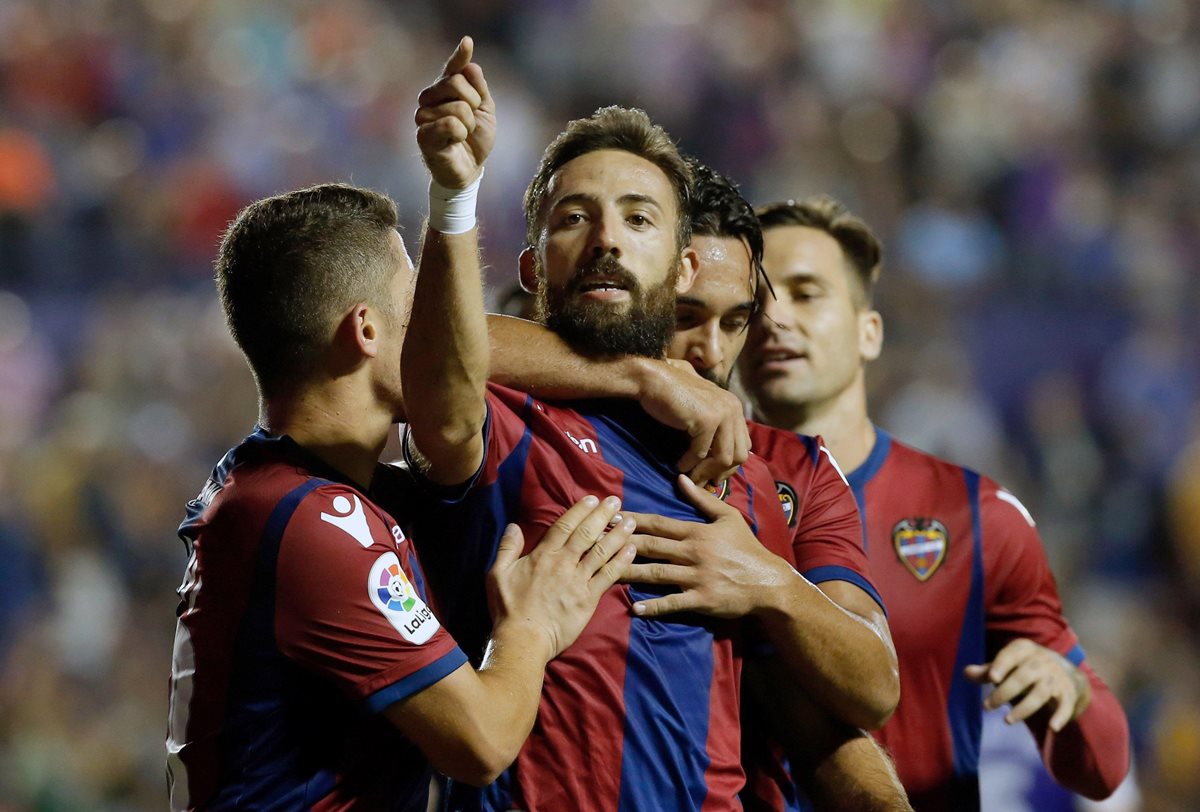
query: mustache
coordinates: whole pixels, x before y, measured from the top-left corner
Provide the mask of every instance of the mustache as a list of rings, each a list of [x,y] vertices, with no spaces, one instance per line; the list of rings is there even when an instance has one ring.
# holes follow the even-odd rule
[[[601,277],[615,282],[632,293],[640,291],[640,285],[636,276],[611,255],[607,254],[580,267],[568,281],[565,290],[570,293],[576,293],[583,286],[589,283],[594,277]]]

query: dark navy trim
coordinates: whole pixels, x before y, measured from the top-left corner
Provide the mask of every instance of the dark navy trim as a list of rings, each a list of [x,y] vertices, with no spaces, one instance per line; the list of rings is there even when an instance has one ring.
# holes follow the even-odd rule
[[[409,443],[410,427],[406,423],[401,436],[401,452],[405,463],[423,489],[430,493],[439,501],[445,504],[455,504],[462,501],[474,488],[488,461],[488,451],[492,426],[492,404],[485,400],[485,420],[482,432],[483,436],[483,452],[478,466],[474,473],[464,482],[454,485],[444,485],[431,481],[422,472],[422,466],[412,459]]]
[[[887,616],[887,609],[882,598],[870,581],[862,575],[847,567],[836,565],[827,565],[813,568],[802,573],[807,580],[814,584],[837,580],[849,582],[862,589],[878,604]]]
[[[983,602],[984,580],[981,518],[979,494],[980,476],[971,470],[962,469],[972,518],[973,550],[970,589],[959,641],[948,701],[948,717],[953,746],[955,809],[974,810],[979,808],[978,769],[982,722],[982,687],[967,680],[963,674],[966,665],[986,662],[985,635],[985,616]]]
[[[1078,642],[1073,648],[1064,655],[1071,663],[1077,667],[1082,664],[1086,657],[1086,652]]]
[[[412,696],[439,681],[463,665],[467,663],[467,657],[459,648],[455,647],[437,659],[418,670],[379,690],[367,697],[365,704],[368,711],[372,713],[379,713],[394,703]]]
[[[845,475],[847,482],[850,486],[858,507],[860,522],[862,526],[862,545],[864,552],[868,551],[868,521],[865,502],[865,487],[878,472],[887,458],[891,447],[891,435],[877,426],[874,427],[876,439],[871,451],[865,461],[857,468]]]
[[[276,505],[269,517],[262,534],[259,552],[260,563],[265,569],[273,585],[275,575],[278,553],[282,537],[291,518],[303,499],[314,490],[324,485],[334,484],[327,480],[314,477],[309,479],[286,494]]]
[[[739,465],[738,473],[742,475],[746,482],[747,496],[747,513],[750,519],[750,529],[757,539],[759,533],[759,529],[754,504],[754,489],[744,471],[743,467]],[[730,488],[732,487],[727,481],[726,486]]]
[[[846,474],[847,481],[856,492],[863,487],[876,475],[886,459],[890,451],[892,441],[891,434],[876,426],[875,428],[876,440],[868,456],[860,466]]]

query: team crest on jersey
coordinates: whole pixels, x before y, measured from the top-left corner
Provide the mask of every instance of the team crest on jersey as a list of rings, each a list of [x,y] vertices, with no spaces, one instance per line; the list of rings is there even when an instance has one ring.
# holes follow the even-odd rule
[[[368,578],[368,591],[372,602],[405,640],[415,644],[422,644],[429,640],[438,629],[440,624],[407,577],[395,552],[387,552],[380,556],[373,565]]]
[[[797,519],[797,509],[798,499],[795,491],[788,483],[781,481],[776,481],[777,492],[780,503],[787,521],[787,527],[794,527]]]
[[[920,582],[927,581],[944,561],[948,545],[948,534],[944,525],[935,519],[921,518],[903,519],[892,530],[893,545],[901,562]]]
[[[730,491],[730,481],[727,479],[719,483],[708,482],[703,486],[706,491],[715,496],[722,501],[727,501]]]

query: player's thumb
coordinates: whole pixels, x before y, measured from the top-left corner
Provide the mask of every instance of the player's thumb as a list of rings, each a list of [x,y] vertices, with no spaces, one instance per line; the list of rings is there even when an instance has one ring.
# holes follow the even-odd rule
[[[505,529],[500,539],[494,563],[493,569],[505,569],[513,564],[521,555],[524,546],[523,533],[516,524],[508,524]]]
[[[963,672],[964,676],[970,681],[977,684],[985,684],[990,682],[988,675],[990,664],[984,663],[982,664],[973,664],[965,666]]]
[[[447,77],[459,73],[470,63],[473,56],[473,39],[469,36],[464,36],[460,41],[443,68],[442,75]]]

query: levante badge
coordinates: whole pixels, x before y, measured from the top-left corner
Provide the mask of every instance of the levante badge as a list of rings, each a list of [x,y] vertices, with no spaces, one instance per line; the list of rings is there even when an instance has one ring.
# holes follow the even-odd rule
[[[901,563],[921,582],[927,581],[944,561],[948,545],[948,534],[944,525],[937,520],[924,518],[903,519],[894,526],[892,533],[893,544]]]

